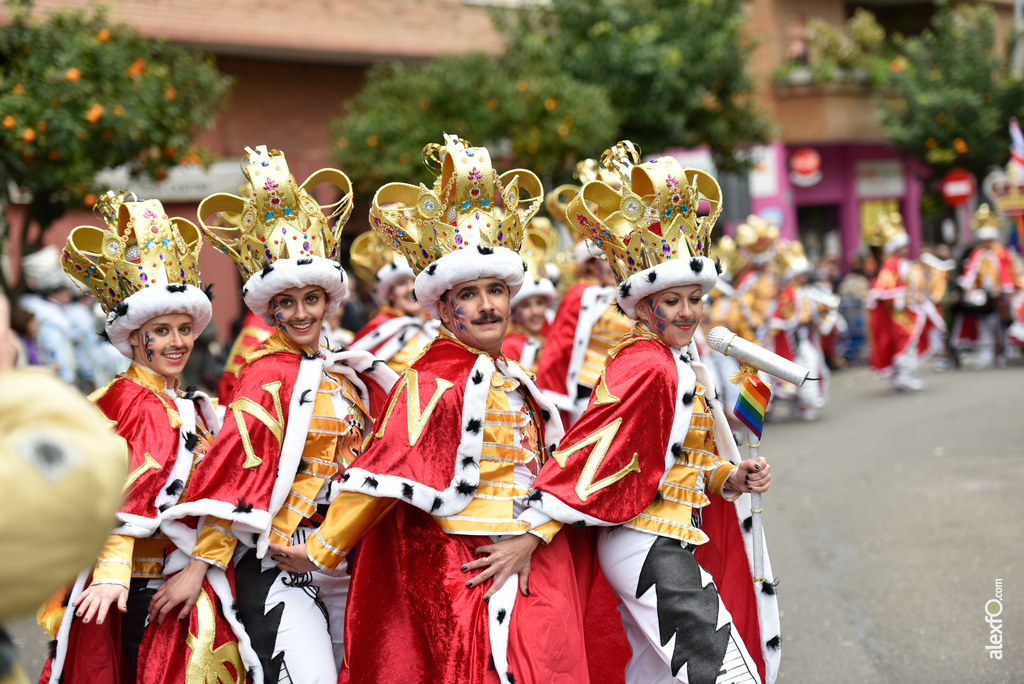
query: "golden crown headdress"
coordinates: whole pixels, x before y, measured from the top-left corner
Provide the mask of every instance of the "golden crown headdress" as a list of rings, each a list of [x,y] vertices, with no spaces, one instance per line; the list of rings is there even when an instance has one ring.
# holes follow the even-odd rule
[[[350,249],[350,262],[357,277],[369,284],[374,283],[380,270],[387,265],[393,263],[395,259],[395,254],[391,248],[383,242],[379,235],[372,229],[362,233],[355,238]]]
[[[417,274],[445,255],[471,247],[504,247],[518,252],[524,229],[538,210],[543,197],[542,185],[535,174],[525,169],[515,169],[499,175],[492,167],[489,153],[485,148],[473,146],[456,136],[445,134],[445,144],[428,144],[423,149],[424,163],[431,169],[439,172],[431,188],[400,183],[390,183],[379,188],[374,197],[370,212],[372,226],[394,250],[404,256]]]
[[[133,350],[128,338],[131,333],[156,316],[172,313],[184,313],[192,316],[193,334],[198,335],[210,321],[212,314],[209,294],[202,291],[198,261],[202,241],[199,229],[187,219],[168,216],[158,200],[142,201],[124,191],[117,193],[110,191],[97,202],[96,210],[104,220],[106,227],[82,226],[71,231],[61,257],[61,265],[83,291],[94,295],[107,314],[105,332],[111,343],[124,355],[132,358]]]
[[[72,230],[61,258],[62,266],[83,292],[94,295],[106,313],[115,311],[124,301],[141,290],[178,284],[201,287],[198,257],[202,244],[199,228],[185,218],[169,217],[158,200],[139,200],[130,193],[109,191],[96,202],[95,210],[104,220],[106,227],[82,226]]]
[[[771,250],[780,233],[778,227],[761,217],[753,214],[748,216],[747,220],[736,227],[735,236],[737,245],[744,248],[753,254],[764,254]]]
[[[998,215],[993,212],[987,203],[982,203],[972,216],[972,229],[976,231],[981,228],[992,228],[1001,229],[1002,223]]]
[[[289,169],[284,154],[276,149],[268,150],[266,146],[260,146],[255,150],[247,147],[248,162],[242,169],[248,181],[248,198],[225,193],[210,195],[199,205],[199,218],[206,236],[218,250],[228,255],[235,263],[245,281],[280,259],[322,257],[334,262],[339,262],[340,235],[352,209],[352,193],[349,178],[338,169],[326,168],[314,173],[301,184],[297,184]],[[341,190],[341,198],[331,205],[321,205],[310,195],[312,188],[325,183],[332,184]],[[223,212],[228,216],[239,215],[234,225],[221,226],[213,225],[210,218]]]
[[[560,247],[561,238],[551,221],[543,217],[538,217],[533,219],[524,232],[520,251],[520,255],[527,264],[531,277],[535,280],[547,277],[547,266],[554,263]]]
[[[880,212],[874,223],[866,226],[862,236],[866,244],[872,247],[884,247],[888,244],[904,240],[907,235],[900,212]]]

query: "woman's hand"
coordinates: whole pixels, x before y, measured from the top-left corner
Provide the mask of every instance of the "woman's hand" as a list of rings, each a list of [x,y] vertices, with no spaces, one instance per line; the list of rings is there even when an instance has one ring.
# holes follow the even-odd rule
[[[185,568],[161,585],[151,600],[149,608],[149,619],[161,625],[167,616],[177,605],[183,605],[177,616],[178,621],[184,620],[189,614],[198,597],[202,587],[202,583],[209,565],[202,560],[192,559]]]
[[[82,618],[83,623],[89,623],[95,615],[97,625],[103,624],[110,606],[116,603],[119,611],[123,613],[127,611],[128,588],[120,584],[103,583],[91,585],[76,598],[72,605],[77,610],[76,615]]]
[[[769,489],[770,483],[770,467],[762,457],[756,461],[749,459],[743,461],[731,475],[727,483],[728,488],[740,492],[763,492]]]
[[[269,544],[269,550],[271,554],[271,559],[276,562],[279,569],[290,572],[299,573],[306,573],[320,570],[308,557],[304,544],[287,546],[274,544]]]
[[[493,583],[483,597],[485,601],[500,589],[512,574],[519,573],[519,587],[522,594],[528,596],[528,580],[532,554],[542,540],[535,535],[527,533],[502,540],[494,544],[482,546],[475,549],[474,554],[486,554],[486,556],[472,561],[460,569],[465,572],[482,568],[486,569],[468,581],[466,586],[471,588],[484,582],[489,578],[493,578]]]

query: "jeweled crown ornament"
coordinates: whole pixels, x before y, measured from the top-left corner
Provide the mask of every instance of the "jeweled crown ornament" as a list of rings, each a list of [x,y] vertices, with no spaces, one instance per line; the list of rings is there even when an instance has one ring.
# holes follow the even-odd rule
[[[347,292],[344,273],[340,264],[340,236],[352,209],[352,193],[350,181],[341,170],[330,168],[318,170],[300,184],[294,180],[283,152],[259,145],[255,150],[247,147],[248,161],[243,160],[243,171],[247,181],[245,197],[222,193],[209,196],[199,206],[199,220],[207,237],[215,247],[234,261],[244,281],[243,296],[250,309],[273,326],[274,320],[269,311],[270,298],[297,283],[322,286],[327,296],[329,312],[335,310]],[[331,204],[321,205],[312,197],[312,189],[323,184],[330,184],[340,191],[340,199]]]
[[[504,247],[518,252],[525,227],[537,212],[543,197],[542,185],[535,174],[525,169],[516,169],[500,174],[493,168],[487,148],[475,147],[454,135],[444,134],[444,144],[428,144],[422,151],[425,165],[440,172],[430,188],[402,183],[390,183],[377,190],[370,211],[372,226],[396,252],[405,256],[415,272],[420,273],[432,263],[448,254],[471,247]]]
[[[379,272],[387,266],[395,262],[395,253],[380,237],[375,231],[369,230],[358,235],[353,241],[350,250],[350,263],[357,277],[367,283],[372,284],[376,281]]]
[[[756,263],[763,264],[770,260],[775,243],[779,238],[780,233],[779,228],[762,217],[750,214],[746,221],[737,226],[735,233],[737,246],[742,247],[750,254]]]
[[[982,240],[997,240],[1001,237],[1002,222],[999,216],[992,211],[987,203],[982,203],[972,216],[972,228],[977,239]]]
[[[208,296],[202,293],[198,258],[202,243],[201,234],[195,224],[183,218],[168,216],[158,200],[140,200],[130,193],[110,191],[97,201],[96,212],[104,219],[105,227],[83,226],[73,229],[61,256],[61,265],[83,291],[94,296],[108,315],[107,334],[117,348],[131,357],[131,347],[126,343],[127,335],[151,318],[164,313],[181,312],[193,315],[193,327],[197,335],[208,322],[212,313]]]
[[[622,141],[602,155],[601,165],[622,180],[618,190],[604,180],[589,181],[569,204],[567,218],[571,225],[604,252],[619,284],[619,304],[628,315],[633,316],[636,303],[644,296],[673,285],[700,283],[704,294],[713,287],[717,279],[714,263],[707,257],[711,231],[722,209],[720,186],[711,175],[696,169],[684,169],[674,157],[665,157],[644,163],[640,162],[640,151],[630,141]],[[708,207],[708,213],[701,215],[699,210],[703,201]],[[672,267],[661,269],[657,267],[672,262]]]

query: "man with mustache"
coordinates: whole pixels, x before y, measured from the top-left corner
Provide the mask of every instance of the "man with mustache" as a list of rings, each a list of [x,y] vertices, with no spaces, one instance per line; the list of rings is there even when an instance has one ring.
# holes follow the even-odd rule
[[[676,158],[667,157],[640,164],[638,151],[626,142],[604,154],[616,157],[624,174],[618,191],[602,181],[588,182],[570,203],[566,216],[575,229],[602,247],[616,275],[616,303],[637,324],[609,351],[609,360],[596,382],[587,409],[566,434],[534,482],[529,506],[559,521],[597,528],[596,559],[615,596],[632,653],[624,675],[627,684],[682,682],[712,684],[717,681],[760,683],[773,681],[778,668],[778,610],[770,580],[755,592],[741,520],[750,516],[749,493],[768,490],[770,470],[764,460],[740,459],[721,405],[693,339],[703,312],[703,296],[717,284],[716,264],[707,257],[711,229],[721,210],[721,192],[716,180],[702,171],[681,168]],[[697,215],[702,203],[710,208],[708,216]]]
[[[352,587],[346,624],[346,681],[363,683],[404,682],[588,682],[579,605],[568,544],[556,524],[524,505],[529,485],[562,433],[555,406],[545,401],[527,371],[500,353],[510,316],[510,301],[528,275],[518,253],[522,232],[540,205],[541,185],[533,173],[519,169],[499,175],[491,169],[488,151],[448,135],[444,145],[429,146],[424,153],[443,171],[433,190],[394,182],[377,190],[370,221],[386,243],[403,252],[416,272],[416,300],[442,323],[439,335],[396,385],[365,450],[345,476],[342,494],[333,502],[322,527],[303,547],[272,547],[284,569],[298,571],[352,564]]]

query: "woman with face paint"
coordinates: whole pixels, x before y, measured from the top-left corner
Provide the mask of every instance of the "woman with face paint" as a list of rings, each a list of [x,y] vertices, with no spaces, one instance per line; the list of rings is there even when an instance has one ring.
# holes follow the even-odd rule
[[[335,498],[348,465],[357,457],[377,411],[398,376],[366,351],[334,351],[324,346],[323,323],[327,314],[337,309],[347,293],[347,283],[339,262],[340,234],[352,208],[349,179],[338,170],[324,168],[299,185],[290,174],[283,153],[261,147],[250,152],[244,171],[252,189],[245,197],[213,195],[200,204],[199,217],[209,240],[234,260],[244,278],[243,297],[248,308],[276,330],[258,350],[248,355],[239,375],[225,423],[206,460],[198,466],[185,500],[168,513],[178,521],[170,534],[191,556],[178,577],[154,597],[149,617],[157,623],[175,622],[194,602],[203,577],[222,567],[234,574],[235,600],[228,612],[239,616],[255,653],[254,681],[336,684],[343,651],[344,618],[349,578],[343,567],[338,573],[285,573],[276,567],[273,548],[302,543],[316,532],[328,504]],[[325,182],[340,189],[343,197],[329,217],[311,195],[312,188]],[[212,228],[210,218],[223,211],[241,216],[235,227]]]
[[[145,627],[149,602],[171,571],[164,562],[176,549],[165,533],[166,513],[188,487],[194,464],[202,459],[220,424],[210,399],[193,388],[181,392],[177,379],[192,350],[195,338],[210,321],[212,310],[208,294],[201,290],[198,257],[202,242],[198,228],[186,219],[168,217],[159,201],[126,201],[123,195],[107,194],[98,205],[106,221],[107,229],[85,226],[73,230],[62,255],[62,267],[86,293],[94,294],[108,314],[104,335],[132,362],[128,369],[90,397],[110,421],[130,451],[123,503],[117,517],[119,523],[94,568],[78,577],[70,593],[68,607],[59,619],[60,609],[40,614],[57,639],[41,681],[86,682],[131,682],[153,657],[153,627]],[[221,652],[227,671],[244,672],[231,625],[220,617],[188,616],[178,629],[160,636],[174,656],[164,664],[170,674],[164,681],[182,681],[192,650],[189,640],[211,638],[227,647]],[[207,584],[200,588],[208,604],[231,597]]]
[[[721,210],[721,192],[716,181],[704,172],[683,168],[671,157],[641,164],[634,146],[625,141],[604,154],[623,175],[619,190],[601,181],[588,182],[568,206],[567,220],[604,251],[617,279],[616,302],[636,326],[609,351],[609,359],[579,420],[571,427],[534,482],[529,505],[561,522],[597,526],[596,559],[615,596],[632,654],[625,671],[626,683],[714,682],[725,669],[733,682],[773,682],[778,666],[778,613],[771,581],[768,592],[754,591],[741,520],[750,516],[749,493],[768,490],[770,470],[764,460],[740,460],[719,398],[693,341],[704,310],[702,297],[717,284],[716,264],[706,256],[711,229]]]

